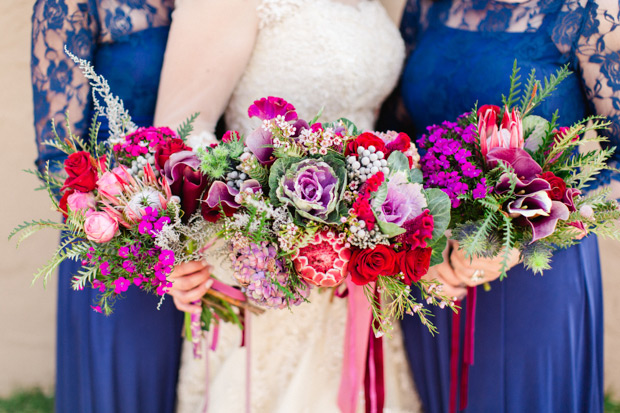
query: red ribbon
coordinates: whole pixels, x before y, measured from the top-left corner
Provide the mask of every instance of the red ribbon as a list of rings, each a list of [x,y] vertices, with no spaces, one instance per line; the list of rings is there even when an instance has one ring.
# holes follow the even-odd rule
[[[460,312],[453,313],[452,320],[452,333],[450,363],[450,392],[449,409],[450,413],[456,413],[456,407],[457,391],[460,395],[459,410],[463,410],[467,407],[468,401],[469,373],[469,368],[474,362],[474,348],[475,316],[477,295],[477,291],[476,287],[468,287],[467,294],[465,329],[465,333],[463,348],[463,360],[461,365],[460,388],[459,392],[459,384],[458,375],[460,348],[460,322],[461,316]],[[461,300],[454,303],[459,306],[461,305]]]
[[[371,328],[369,336],[369,342],[365,376],[364,380],[365,398],[365,409],[366,413],[377,413],[383,411],[385,399],[384,372],[383,347],[382,337],[376,337]],[[375,298],[380,304],[380,294],[375,289]],[[377,320],[374,320],[375,328],[379,327]]]

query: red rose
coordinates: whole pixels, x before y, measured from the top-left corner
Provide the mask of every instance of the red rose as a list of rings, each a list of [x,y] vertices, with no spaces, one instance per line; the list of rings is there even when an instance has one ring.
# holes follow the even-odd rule
[[[547,181],[551,185],[551,189],[547,192],[550,198],[557,201],[562,201],[567,188],[565,183],[562,178],[558,177],[551,172],[545,172],[539,175],[539,177]]]
[[[396,238],[397,241],[407,245],[413,249],[420,247],[425,248],[427,245],[426,240],[432,238],[432,234],[434,227],[434,219],[427,208],[422,214],[411,220],[407,221],[403,224],[403,228],[407,231],[404,234],[400,235]]]
[[[97,179],[96,162],[86,150],[70,154],[64,163],[64,168],[68,175],[68,178],[66,179],[62,189],[70,188],[84,192],[89,192],[95,189]]]
[[[348,270],[351,274],[352,280],[356,285],[365,285],[376,280],[380,276],[391,276],[398,273],[399,269],[396,252],[390,247],[383,245],[379,245],[372,249],[354,250],[350,259],[348,266]]]
[[[411,250],[398,253],[398,257],[400,269],[405,277],[404,282],[405,284],[410,285],[420,280],[428,271],[432,253],[432,248],[418,248]]]
[[[157,145],[155,155],[155,165],[158,171],[162,171],[166,162],[172,154],[182,151],[187,150],[192,151],[190,147],[186,146],[182,139],[174,138],[166,141]]]
[[[348,155],[358,155],[357,151],[360,146],[366,149],[371,145],[375,147],[377,152],[382,151],[387,158],[388,152],[384,143],[383,140],[372,133],[366,132],[357,137],[356,139],[349,142],[347,146],[345,154]]]
[[[59,202],[59,208],[63,215],[65,219],[66,218],[68,217],[68,209],[67,207],[68,197],[76,191],[73,189],[69,189],[63,193],[63,195]]]

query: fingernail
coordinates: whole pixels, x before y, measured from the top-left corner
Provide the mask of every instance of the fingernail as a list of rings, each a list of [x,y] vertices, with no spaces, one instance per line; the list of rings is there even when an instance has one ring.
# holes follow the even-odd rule
[[[209,279],[205,284],[205,288],[208,289],[210,289],[214,282],[214,280],[213,279]]]

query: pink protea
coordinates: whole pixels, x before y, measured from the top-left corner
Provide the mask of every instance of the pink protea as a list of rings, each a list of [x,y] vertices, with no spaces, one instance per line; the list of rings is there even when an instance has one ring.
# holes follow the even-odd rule
[[[333,287],[341,284],[344,280],[347,273],[347,264],[351,255],[351,251],[330,232],[324,231],[316,234],[314,238],[309,245],[299,249],[292,258],[295,268],[304,279],[312,284],[322,287]]]
[[[492,149],[497,147],[514,149],[517,148],[523,149],[524,145],[524,135],[521,117],[518,111],[514,108],[511,112],[506,106],[500,126],[498,126],[497,121],[500,111],[500,107],[493,105],[484,105],[478,109],[478,130],[480,137],[480,145],[483,156],[486,156],[487,152]]]

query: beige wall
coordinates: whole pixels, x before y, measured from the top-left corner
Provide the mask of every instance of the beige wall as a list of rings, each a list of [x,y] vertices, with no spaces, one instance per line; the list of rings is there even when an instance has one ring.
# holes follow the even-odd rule
[[[26,241],[18,250],[4,238],[0,260],[0,397],[20,388],[40,386],[49,391],[53,388],[54,360],[56,279],[52,278],[45,291],[41,281],[31,286],[32,273],[51,255],[58,239],[58,233],[43,232]],[[0,152],[0,193],[7,194],[1,205],[0,235],[7,235],[15,225],[25,220],[36,218],[58,219],[57,215],[49,210],[46,194],[32,191],[37,185],[36,178],[20,171],[32,167],[35,151],[33,134],[29,66],[31,0],[1,0],[0,9],[0,136],[5,146]],[[620,318],[620,279],[617,275],[620,267],[620,245],[609,242],[601,242],[604,259],[607,368],[607,385],[620,396],[620,352],[616,350],[620,345],[620,327],[617,322]],[[382,0],[389,8],[393,16],[398,16],[401,0]]]

